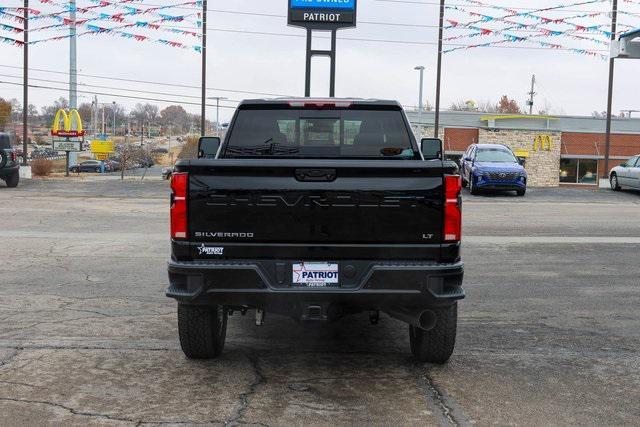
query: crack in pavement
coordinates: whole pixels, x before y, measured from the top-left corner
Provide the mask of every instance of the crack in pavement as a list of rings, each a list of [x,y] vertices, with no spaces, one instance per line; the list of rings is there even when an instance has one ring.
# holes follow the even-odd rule
[[[250,385],[248,390],[239,396],[240,401],[240,405],[233,415],[231,415],[224,424],[224,426],[233,426],[245,424],[258,425],[268,427],[268,425],[260,422],[253,422],[247,423],[241,421],[249,407],[251,397],[255,395],[259,387],[267,383],[267,380],[260,366],[258,358],[254,354],[247,353],[246,356],[254,371],[255,379]]]
[[[447,406],[445,402],[442,394],[439,390],[434,384],[432,380],[425,374],[423,377],[425,384],[427,388],[430,392],[436,405],[436,406],[440,408],[444,417],[448,422],[450,424],[454,426],[459,426],[459,424],[456,420],[452,413],[452,409]]]
[[[10,348],[14,350],[15,351],[6,358],[7,359],[1,360],[0,361],[0,368],[7,365],[12,362],[23,349],[24,348]]]
[[[50,406],[58,408],[65,410],[74,415],[106,419],[114,421],[120,421],[134,423],[138,423],[138,421],[132,419],[120,417],[113,416],[106,414],[79,411],[75,409],[58,403],[46,401],[33,400],[13,398],[11,397],[0,397],[0,401],[10,401],[22,403],[33,404],[38,404]]]
[[[135,419],[116,416],[101,413],[81,411],[55,402],[4,397],[0,397],[0,401],[10,401],[29,404],[40,404],[59,408],[65,410],[74,415],[79,416],[108,419],[114,421],[129,422],[138,426],[148,424],[163,425],[165,424],[170,425],[175,424],[198,425],[224,424],[224,421],[216,420],[199,421],[185,420],[178,420],[164,421]]]
[[[426,396],[436,408],[440,410],[440,425],[463,426],[468,426],[472,425],[468,418],[464,413],[462,409],[455,400],[444,392],[436,385],[431,377],[427,373],[422,371],[421,366],[414,365],[414,369],[418,372],[418,382],[426,392]]]

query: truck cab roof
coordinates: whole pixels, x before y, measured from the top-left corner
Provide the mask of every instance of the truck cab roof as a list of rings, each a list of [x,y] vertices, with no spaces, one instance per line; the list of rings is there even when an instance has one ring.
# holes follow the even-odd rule
[[[305,107],[311,107],[315,106],[322,107],[328,107],[333,106],[337,108],[347,108],[353,106],[389,107],[402,108],[401,104],[397,101],[391,100],[367,99],[359,98],[320,98],[290,97],[284,97],[280,98],[250,99],[241,102],[239,108],[250,106],[278,106]]]

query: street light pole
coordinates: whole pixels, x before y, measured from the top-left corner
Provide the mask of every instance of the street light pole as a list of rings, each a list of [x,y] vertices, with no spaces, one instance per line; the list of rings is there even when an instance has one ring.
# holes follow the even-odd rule
[[[602,177],[608,179],[609,169],[611,135],[612,119],[612,106],[614,82],[615,60],[613,56],[610,58],[609,69],[607,115],[605,145],[605,158],[604,169]],[[613,0],[612,22],[611,27],[611,40],[615,41],[616,38],[617,28],[618,0]]]
[[[28,146],[27,148],[28,130],[28,49],[29,41],[28,18],[29,20],[28,12],[29,4],[28,0],[24,0],[23,20],[24,18],[23,27],[24,28],[23,35],[24,39],[23,48],[23,162],[23,166],[27,166],[27,154]]]
[[[439,134],[440,110],[441,75],[442,67],[442,56],[443,34],[445,7],[445,0],[440,0],[438,42],[438,54],[437,67],[436,88],[435,113],[434,133],[435,138],[438,138]]]
[[[419,71],[420,78],[419,85],[419,96],[418,111],[418,115],[419,129],[422,130],[422,118],[424,106],[423,103],[423,94],[424,78],[424,74],[425,66],[417,66],[413,69]],[[422,134],[419,136],[422,137]]]
[[[112,102],[113,108],[113,137],[117,136],[116,135],[116,105],[117,105],[115,101]]]
[[[220,127],[219,116],[220,105],[220,101],[228,99],[229,98],[223,97],[210,97],[207,99],[216,100],[216,131],[219,131]]]

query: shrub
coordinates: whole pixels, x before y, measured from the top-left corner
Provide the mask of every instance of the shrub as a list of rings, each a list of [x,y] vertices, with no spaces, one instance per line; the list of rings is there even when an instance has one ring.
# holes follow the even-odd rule
[[[52,160],[46,159],[36,159],[31,162],[31,167],[33,175],[38,176],[48,176],[51,174],[54,165]]]
[[[197,158],[198,145],[199,137],[189,136],[178,157],[179,159],[188,160]]]

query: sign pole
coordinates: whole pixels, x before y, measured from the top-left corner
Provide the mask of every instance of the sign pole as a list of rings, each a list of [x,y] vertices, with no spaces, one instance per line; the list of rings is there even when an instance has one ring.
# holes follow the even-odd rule
[[[337,30],[332,30],[331,39],[331,54],[330,56],[331,60],[330,83],[330,97],[335,97],[336,70],[336,58],[337,36]]]
[[[310,97],[311,85],[311,73],[312,51],[312,39],[313,35],[312,30],[308,28],[307,31],[307,36],[306,59],[306,63],[305,86],[305,97]]]
[[[330,74],[329,97],[335,97],[336,73],[337,30],[356,27],[357,5],[357,0],[341,0],[332,2],[325,0],[288,0],[288,26],[305,28],[307,33],[305,83],[305,97],[311,97],[311,75],[312,57],[317,56],[325,56],[331,59]],[[331,32],[331,50],[313,50],[312,44],[314,30]]]

